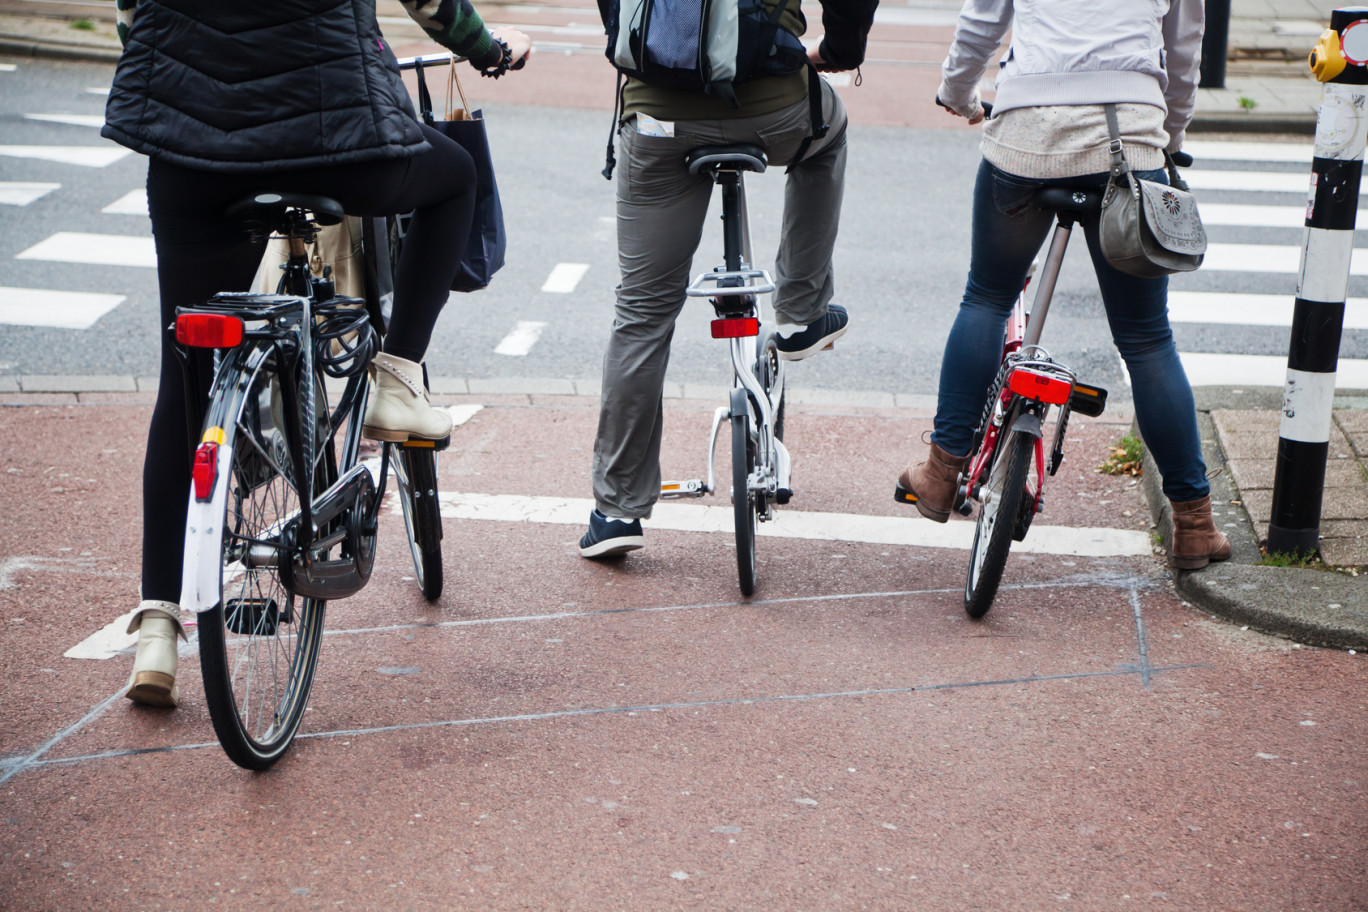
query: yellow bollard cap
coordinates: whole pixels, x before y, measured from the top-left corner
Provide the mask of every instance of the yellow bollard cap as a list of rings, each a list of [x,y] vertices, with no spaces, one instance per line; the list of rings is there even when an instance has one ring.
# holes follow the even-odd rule
[[[1346,60],[1343,54],[1340,35],[1335,29],[1325,29],[1309,56],[1309,65],[1317,81],[1324,83],[1334,79],[1346,68]]]

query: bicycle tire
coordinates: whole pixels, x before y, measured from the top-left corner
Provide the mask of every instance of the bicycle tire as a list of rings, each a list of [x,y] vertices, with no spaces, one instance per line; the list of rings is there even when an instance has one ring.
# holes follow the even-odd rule
[[[756,511],[755,495],[748,488],[748,480],[755,467],[756,451],[752,433],[749,404],[744,390],[737,389],[732,391],[731,404],[732,460],[732,493],[739,588],[744,597],[752,595],[755,588],[755,549]]]
[[[964,605],[967,614],[974,619],[982,618],[993,604],[1006,563],[1026,485],[1027,475],[1034,452],[1035,437],[1028,433],[1017,431],[1006,434],[1005,445],[998,449],[982,489],[987,498],[981,497],[966,582]]]
[[[326,601],[295,596],[285,589],[276,567],[280,552],[271,553],[271,537],[298,508],[299,496],[278,415],[279,399],[272,401],[272,380],[276,375],[264,354],[243,354],[224,384],[215,385],[216,394],[235,403],[211,403],[205,428],[222,427],[223,445],[232,446],[225,510],[220,529],[220,572],[217,604],[198,616],[199,650],[206,702],[215,731],[228,758],[243,768],[262,771],[274,764],[287,750],[302,720],[319,660]],[[332,439],[319,442],[319,456],[314,465],[316,490],[322,490],[338,477]],[[324,396],[322,378],[315,378],[318,396]],[[326,414],[326,398],[318,399],[319,414]]]
[[[397,456],[393,461],[393,469],[418,584],[426,601],[435,601],[440,597],[443,587],[443,571],[441,545],[443,533],[438,499],[436,454],[432,448],[395,447]]]

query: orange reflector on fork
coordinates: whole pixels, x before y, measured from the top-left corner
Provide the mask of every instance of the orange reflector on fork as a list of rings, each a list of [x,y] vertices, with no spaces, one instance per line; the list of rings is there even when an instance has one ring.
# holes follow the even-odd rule
[[[711,321],[711,333],[713,338],[735,338],[759,335],[759,319],[754,317],[746,318],[721,318]]]
[[[1059,377],[1018,367],[1011,375],[1009,382],[1009,388],[1012,392],[1025,397],[1050,404],[1061,405],[1068,401],[1072,388],[1072,383]]]

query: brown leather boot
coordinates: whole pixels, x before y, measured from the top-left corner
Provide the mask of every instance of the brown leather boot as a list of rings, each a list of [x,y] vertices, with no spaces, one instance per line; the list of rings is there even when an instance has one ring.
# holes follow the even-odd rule
[[[958,478],[965,465],[966,457],[955,457],[931,442],[928,459],[905,470],[899,477],[895,491],[895,501],[915,505],[921,515],[938,523],[945,523],[955,502],[959,482]]]
[[[1171,501],[1174,530],[1170,551],[1170,564],[1178,569],[1193,570],[1203,568],[1211,561],[1222,561],[1231,556],[1231,546],[1226,536],[1216,528],[1211,510],[1210,495],[1197,500],[1182,502]]]

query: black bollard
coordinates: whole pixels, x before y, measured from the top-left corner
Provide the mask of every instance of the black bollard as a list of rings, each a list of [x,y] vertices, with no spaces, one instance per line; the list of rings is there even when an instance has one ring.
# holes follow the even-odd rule
[[[1368,98],[1368,6],[1334,10],[1328,29],[1310,58],[1314,74],[1325,84],[1318,120],[1300,271],[1294,308],[1267,551],[1311,555],[1319,551],[1319,534],[1338,357],[1353,249],[1353,241],[1368,123],[1360,114]]]
[[[1199,88],[1224,88],[1228,53],[1228,39],[1231,0],[1205,0],[1205,28],[1203,36]]]

